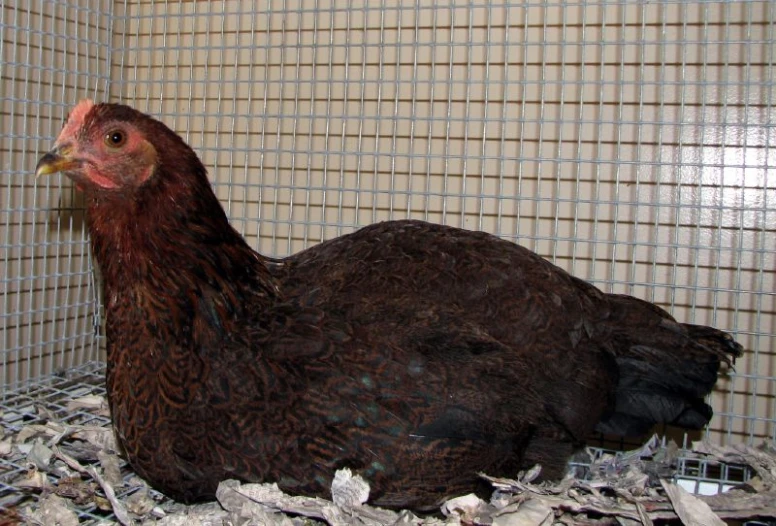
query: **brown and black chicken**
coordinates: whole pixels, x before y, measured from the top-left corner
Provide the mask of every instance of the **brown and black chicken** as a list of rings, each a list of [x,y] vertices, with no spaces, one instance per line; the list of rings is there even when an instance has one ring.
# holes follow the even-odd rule
[[[52,150],[39,161],[37,175],[63,172],[85,193],[93,254],[101,272],[105,307],[108,360],[107,385],[113,424],[132,468],[156,488],[181,501],[211,498],[220,480],[273,481],[291,493],[326,496],[335,470],[348,466],[370,482],[373,505],[430,510],[447,497],[479,489],[478,472],[507,477],[538,462],[547,478],[562,476],[568,456],[594,431],[631,435],[643,434],[658,422],[700,429],[713,414],[703,399],[715,385],[720,365],[739,355],[742,348],[728,335],[712,328],[679,323],[658,306],[629,296],[605,294],[522,247],[487,234],[409,220],[378,223],[283,259],[270,259],[254,252],[231,226],[194,151],[164,124],[125,105],[80,102],[72,111]]]

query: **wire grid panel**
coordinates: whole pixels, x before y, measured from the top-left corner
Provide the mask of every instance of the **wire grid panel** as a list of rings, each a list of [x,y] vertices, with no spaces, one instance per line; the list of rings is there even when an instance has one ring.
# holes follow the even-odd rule
[[[19,438],[21,433],[28,432],[34,427],[41,427],[54,422],[62,426],[72,426],[68,434],[76,430],[78,426],[110,427],[110,419],[96,410],[90,411],[73,407],[73,402],[81,397],[105,397],[104,377],[105,369],[103,362],[88,362],[59,375],[49,376],[40,381],[29,381],[24,388],[8,394],[0,403],[0,430],[6,440],[10,437]],[[18,448],[0,458],[0,510],[19,511],[37,508],[37,502],[41,494],[23,483],[28,479],[33,461]],[[88,498],[73,507],[81,524],[119,524],[114,514],[98,508],[94,498]],[[47,469],[48,482],[52,485],[47,491],[52,491],[53,487],[65,494],[67,484],[62,473]],[[117,490],[117,497],[123,498],[137,489],[136,484],[126,484]],[[124,462],[121,467],[125,483],[135,476]],[[58,523],[51,518],[51,524]],[[6,521],[11,520],[0,514]]]
[[[110,71],[109,65],[112,22],[112,3],[107,1],[54,2],[13,2],[0,2],[0,151],[0,210],[2,237],[0,252],[0,287],[2,291],[2,306],[0,310],[0,380],[4,397],[8,388],[28,379],[35,378],[97,358],[99,348],[95,332],[97,300],[83,219],[83,207],[67,183],[57,176],[36,183],[32,175],[38,157],[49,148],[74,100],[84,96],[105,97]]]
[[[259,3],[234,1],[125,4],[116,25],[122,43],[114,49],[114,92],[120,99],[155,114],[184,135],[203,158],[234,225],[262,252],[279,257],[377,220],[411,217],[487,231],[522,243],[608,291],[628,293],[660,303],[682,320],[730,329],[750,352],[712,398],[717,414],[712,427],[718,439],[773,439],[776,432],[774,313],[776,158],[774,123],[774,4],[770,2],[448,2],[285,2]]]
[[[731,331],[749,351],[711,399],[717,413],[711,428],[716,441],[776,439],[775,262],[776,133],[774,129],[776,8],[771,1],[544,2],[422,2],[246,1],[115,3],[103,43],[109,49],[109,77],[103,68],[75,91],[129,104],[159,117],[184,137],[202,157],[234,225],[262,252],[278,257],[381,219],[411,217],[487,231],[522,243],[607,291],[628,293],[660,303],[682,321],[709,324]],[[73,199],[68,184],[51,188],[52,198]],[[58,234],[84,237],[79,222]],[[37,158],[30,154],[16,170],[31,170]],[[34,237],[24,232],[19,245],[36,246]],[[102,66],[105,54],[85,45]],[[19,114],[28,106],[3,99]],[[62,253],[47,236],[41,245]],[[40,200],[27,202],[32,210],[43,210]]]

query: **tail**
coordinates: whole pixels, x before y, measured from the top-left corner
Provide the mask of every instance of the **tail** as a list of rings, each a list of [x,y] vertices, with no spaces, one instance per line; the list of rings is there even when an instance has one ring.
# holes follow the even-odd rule
[[[656,424],[663,423],[690,429],[702,429],[711,419],[713,411],[704,401],[716,383],[721,364],[731,365],[735,358],[741,355],[742,347],[728,334],[710,327],[678,323],[666,312],[653,304],[628,296],[610,294],[611,316],[607,321],[619,374],[613,411],[597,425],[596,431],[623,436],[636,436],[645,434]]]

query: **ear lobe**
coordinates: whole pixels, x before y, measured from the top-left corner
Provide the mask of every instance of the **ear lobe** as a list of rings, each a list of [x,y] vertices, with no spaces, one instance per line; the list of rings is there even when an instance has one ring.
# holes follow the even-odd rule
[[[140,158],[138,164],[144,167],[138,175],[136,182],[138,186],[142,185],[147,180],[155,173],[158,160],[158,154],[156,148],[151,143],[144,139],[139,142],[137,152]]]
[[[117,189],[119,186],[116,182],[102,174],[91,164],[87,164],[84,169],[84,174],[90,182],[104,189]]]

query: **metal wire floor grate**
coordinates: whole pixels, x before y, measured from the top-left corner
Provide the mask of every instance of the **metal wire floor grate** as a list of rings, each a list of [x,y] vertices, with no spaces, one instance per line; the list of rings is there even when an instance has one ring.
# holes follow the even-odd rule
[[[73,426],[95,426],[106,427],[110,425],[109,417],[73,407],[72,401],[90,395],[105,396],[105,364],[97,362],[88,363],[37,382],[33,382],[15,392],[6,393],[0,405],[0,421],[4,437],[15,437],[26,427],[54,421]],[[0,509],[19,510],[36,503],[42,493],[51,490],[31,487],[25,484],[31,468],[25,451],[15,448],[6,456],[0,457]],[[76,512],[82,525],[116,521],[112,512],[100,509],[93,500],[77,508]],[[138,488],[129,486],[123,491],[116,491],[120,499]],[[134,476],[125,463],[121,469],[126,478]],[[53,476],[49,474],[49,481],[54,483]]]
[[[69,426],[94,426],[107,427],[111,424],[108,416],[74,406],[73,401],[88,396],[105,397],[104,377],[106,364],[98,362],[90,362],[82,366],[66,371],[41,381],[31,383],[19,390],[6,393],[0,407],[3,436],[6,441],[20,433],[24,428],[53,421]],[[720,464],[693,457],[681,450],[672,479],[690,492],[709,495],[721,492],[750,479],[753,474],[747,466]],[[27,451],[16,448],[10,454],[0,457],[0,508],[20,510],[28,506],[34,506],[42,494],[53,491],[61,482],[55,474],[48,473],[49,486],[43,489],[26,486],[24,482],[31,469]],[[75,508],[81,524],[95,524],[116,521],[115,515],[97,503],[98,499],[93,500]],[[590,448],[593,463],[607,455],[628,455],[603,448]],[[117,497],[121,499],[136,491],[139,485],[127,483],[124,488],[117,488]],[[578,476],[583,476],[591,465],[578,457],[572,464],[576,467]],[[126,482],[135,476],[126,464],[122,463],[122,474]]]

